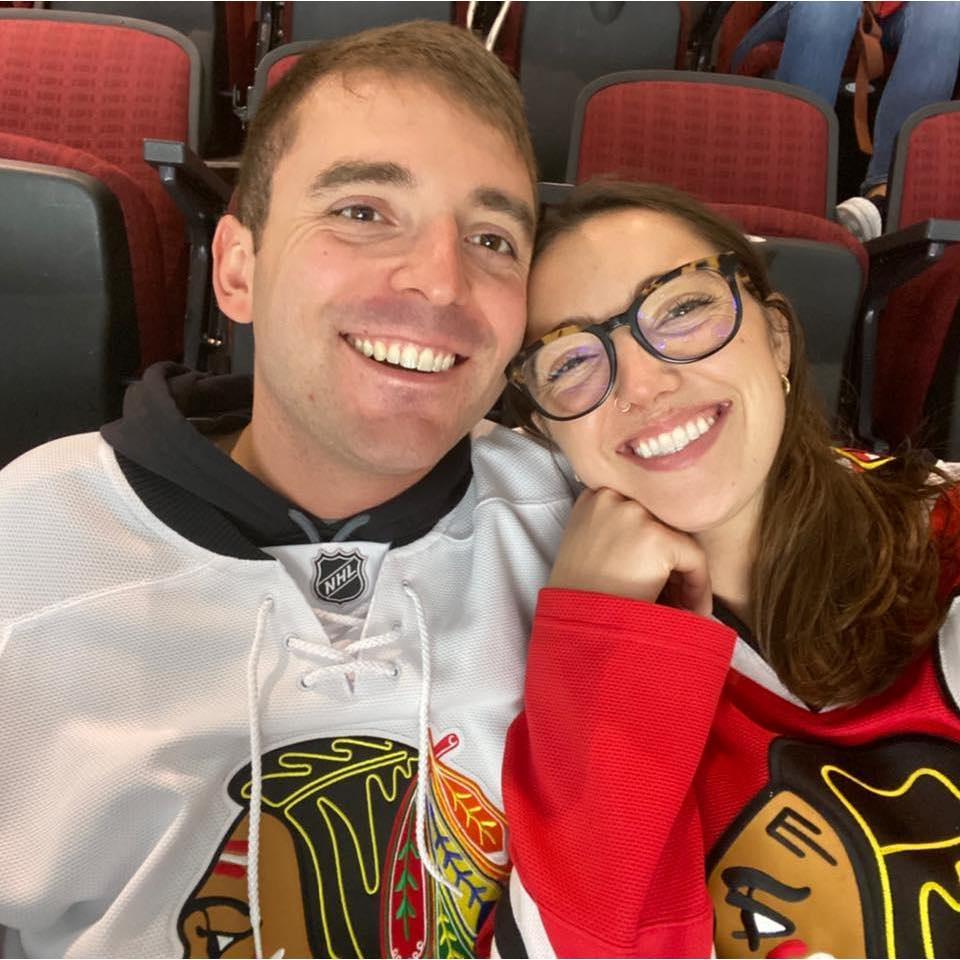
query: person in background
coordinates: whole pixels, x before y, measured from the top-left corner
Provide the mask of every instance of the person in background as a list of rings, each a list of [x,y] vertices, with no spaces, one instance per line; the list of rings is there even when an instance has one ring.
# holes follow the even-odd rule
[[[22,956],[470,957],[509,870],[499,777],[504,736],[520,705],[525,650],[533,607],[569,511],[570,488],[551,457],[501,427],[474,441],[468,434],[502,391],[504,367],[522,342],[535,207],[535,167],[518,88],[504,67],[466,31],[441,24],[411,23],[348,37],[312,50],[267,94],[249,131],[237,192],[238,215],[221,219],[213,246],[215,291],[224,313],[256,330],[255,376],[206,376],[169,363],[151,368],[126,397],[124,417],[96,434],[59,439],[11,463],[0,477],[0,924],[8,928],[7,952]]]
[[[951,602],[960,582],[960,497],[949,475],[918,453],[882,458],[833,447],[808,374],[801,330],[787,301],[771,288],[760,255],[738,229],[684,194],[656,185],[601,183],[577,187],[539,233],[531,277],[528,341],[509,368],[513,408],[529,430],[564,452],[585,485],[535,615],[523,714],[510,729],[503,784],[514,868],[510,895],[497,908],[495,940],[501,956],[720,956],[724,957],[899,956],[953,957],[960,951],[956,865],[960,844],[960,614]]]
[[[874,125],[873,150],[859,196],[844,201],[837,208],[838,219],[862,240],[872,239],[882,233],[887,183],[896,136],[907,117],[921,107],[952,98],[960,62],[960,2],[917,2],[912,0],[864,5],[858,2],[776,2],[747,33],[733,54],[731,68],[734,72],[754,46],[771,41],[785,41],[775,78],[811,90],[832,105],[836,101],[844,65],[864,7],[871,6],[881,27],[883,49],[897,54],[879,102]]]

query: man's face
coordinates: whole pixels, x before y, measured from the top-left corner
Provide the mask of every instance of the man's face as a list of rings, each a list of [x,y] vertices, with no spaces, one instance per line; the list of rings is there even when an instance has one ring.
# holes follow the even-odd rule
[[[526,282],[531,249],[532,188],[524,161],[505,137],[467,109],[417,81],[366,73],[345,79],[338,74],[320,81],[299,107],[297,138],[275,168],[268,216],[255,259],[252,315],[256,341],[256,395],[254,412],[347,469],[398,476],[427,471],[484,415],[501,390],[503,368],[520,343],[524,328]]]

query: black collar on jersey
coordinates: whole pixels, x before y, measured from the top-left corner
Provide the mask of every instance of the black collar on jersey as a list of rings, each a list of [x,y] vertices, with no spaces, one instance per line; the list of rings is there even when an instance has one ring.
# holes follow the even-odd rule
[[[718,598],[713,596],[713,614],[716,619],[736,632],[740,638],[762,657],[761,652],[751,629],[745,624]],[[804,700],[805,705],[811,712],[818,713],[823,708],[808,703]]]
[[[245,375],[215,376],[196,372],[172,363],[159,363],[146,370],[142,381],[132,386],[125,397],[123,418],[103,427],[100,433],[116,452],[119,465],[138,496],[159,519],[185,537],[217,553],[249,559],[271,559],[258,548],[344,539],[388,542],[398,546],[420,538],[461,499],[472,477],[469,438],[464,438],[421,481],[388,502],[356,516],[329,522],[308,513],[253,477],[206,437],[240,430],[249,422],[252,399],[252,378]]]
[[[719,621],[733,630],[750,646],[759,653],[759,650],[751,629],[730,610],[722,600],[714,595],[713,600],[713,616]]]

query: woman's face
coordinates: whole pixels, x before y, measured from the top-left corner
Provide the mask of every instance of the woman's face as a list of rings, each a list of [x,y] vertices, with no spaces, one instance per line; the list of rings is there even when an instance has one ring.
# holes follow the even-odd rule
[[[772,330],[763,308],[739,283],[744,315],[736,337],[716,354],[689,364],[671,364],[647,353],[623,326],[612,334],[619,366],[613,393],[593,412],[571,422],[540,421],[589,488],[607,487],[642,504],[667,525],[694,534],[717,529],[732,522],[751,533],[757,517],[765,479],[773,461],[783,429],[785,404],[781,376],[789,367],[789,341],[781,315],[771,316],[780,332]],[[627,309],[643,282],[679,266],[721,252],[696,235],[683,221],[643,209],[598,214],[571,232],[558,237],[536,263],[531,276],[527,344],[564,324],[601,322]],[[675,453],[664,436],[679,428],[687,434],[688,444]]]

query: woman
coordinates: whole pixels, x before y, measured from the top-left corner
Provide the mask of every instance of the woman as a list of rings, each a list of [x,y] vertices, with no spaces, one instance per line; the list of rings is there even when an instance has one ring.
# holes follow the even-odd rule
[[[693,955],[748,956],[956,956],[960,947],[960,715],[960,631],[947,603],[957,583],[955,494],[948,478],[916,454],[885,460],[834,449],[808,380],[800,329],[786,301],[771,289],[759,256],[738,230],[681,193],[647,185],[601,184],[578,188],[541,232],[531,278],[528,343],[507,372],[525,426],[561,448],[586,486],[538,608],[528,667],[526,711],[511,730],[504,774],[515,867],[510,898],[498,908],[496,936],[500,955],[618,956]]]

